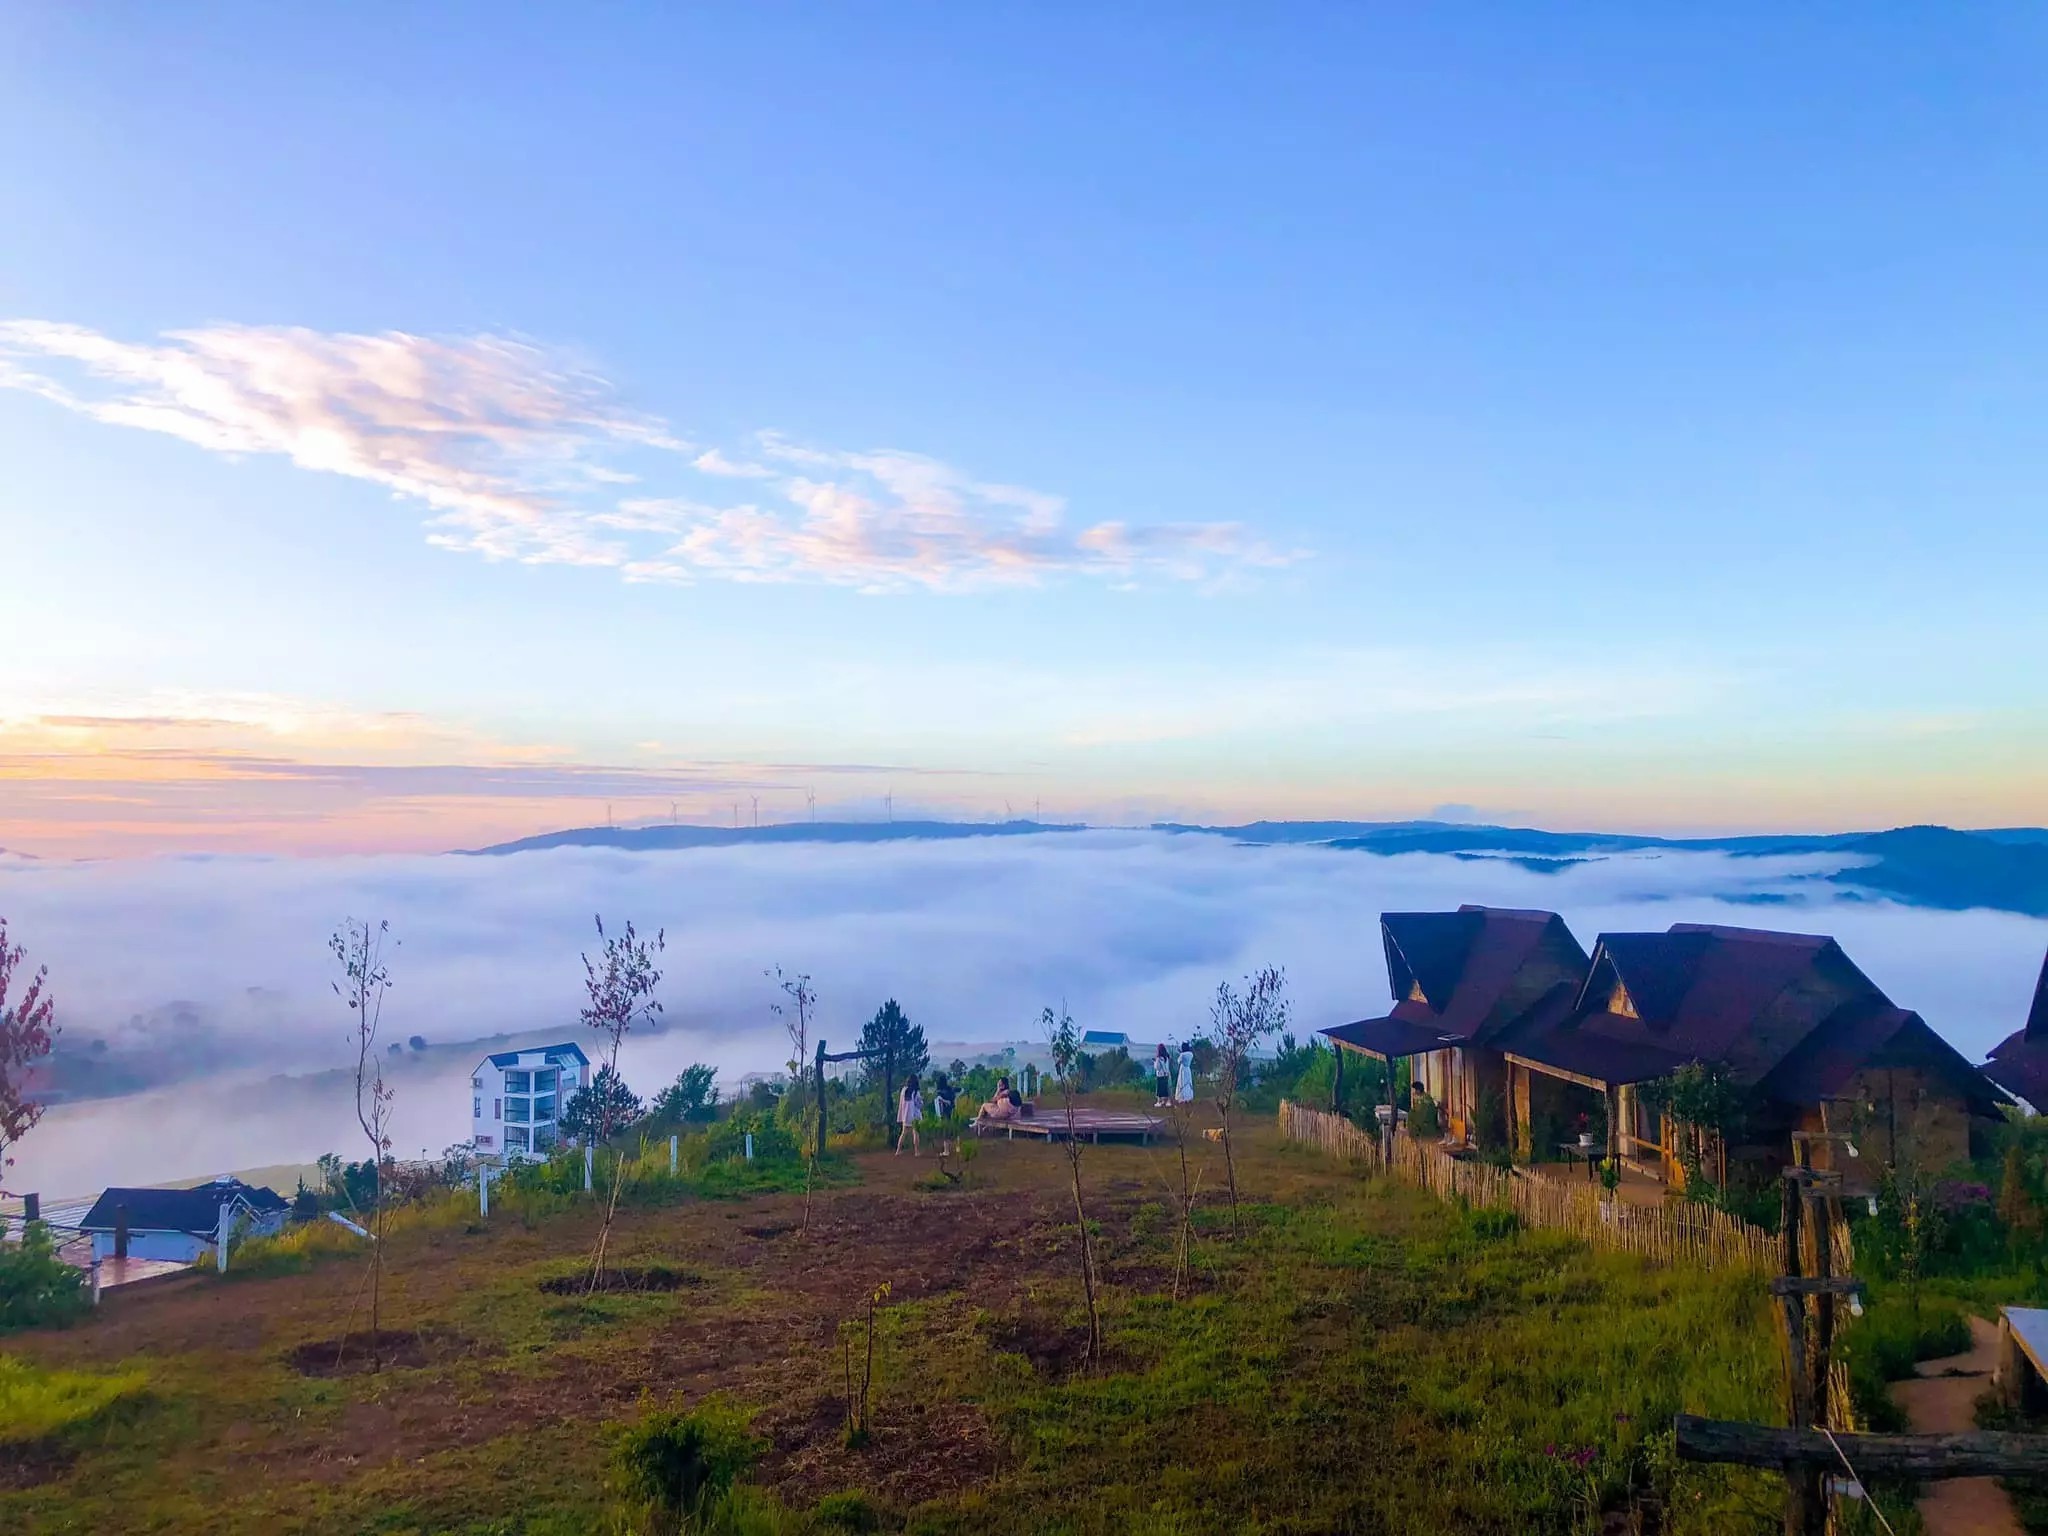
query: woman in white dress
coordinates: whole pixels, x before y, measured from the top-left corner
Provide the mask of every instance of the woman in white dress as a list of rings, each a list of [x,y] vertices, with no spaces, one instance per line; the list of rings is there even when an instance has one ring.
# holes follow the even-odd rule
[[[909,1140],[914,1156],[922,1156],[919,1141],[918,1122],[923,1116],[923,1102],[918,1078],[913,1074],[907,1080],[900,1092],[899,1107],[899,1131],[895,1154],[900,1156],[904,1140]]]
[[[1175,1096],[1177,1102],[1188,1103],[1194,1099],[1193,1070],[1194,1057],[1191,1044],[1183,1042],[1179,1055],[1179,1073]]]

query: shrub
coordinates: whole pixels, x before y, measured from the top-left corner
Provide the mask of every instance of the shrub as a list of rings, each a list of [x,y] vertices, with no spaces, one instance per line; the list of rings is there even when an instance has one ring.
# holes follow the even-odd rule
[[[1418,1089],[1414,1092],[1410,1108],[1408,1126],[1411,1135],[1420,1140],[1435,1138],[1441,1134],[1442,1126],[1441,1119],[1436,1101],[1426,1092]]]
[[[857,1490],[848,1490],[827,1495],[818,1502],[814,1512],[815,1522],[826,1531],[862,1533],[878,1531],[882,1526],[881,1512],[865,1494]]]
[[[691,1410],[645,1405],[638,1419],[616,1431],[611,1467],[617,1491],[626,1500],[648,1510],[673,1526],[699,1517],[729,1492],[737,1478],[752,1465],[763,1447],[748,1431],[746,1415],[713,1399]]]
[[[1483,1240],[1496,1241],[1512,1237],[1519,1231],[1520,1225],[1518,1214],[1510,1207],[1481,1207],[1471,1211],[1469,1219],[1471,1230],[1474,1236]]]
[[[83,1271],[61,1261],[43,1222],[26,1223],[19,1244],[0,1244],[0,1332],[32,1327],[61,1326],[70,1323],[91,1308]]]
[[[796,1139],[785,1125],[779,1124],[773,1114],[751,1111],[741,1111],[713,1127],[706,1137],[705,1158],[708,1163],[744,1155],[746,1135],[752,1134],[754,1159],[772,1161],[794,1160],[801,1156]]]

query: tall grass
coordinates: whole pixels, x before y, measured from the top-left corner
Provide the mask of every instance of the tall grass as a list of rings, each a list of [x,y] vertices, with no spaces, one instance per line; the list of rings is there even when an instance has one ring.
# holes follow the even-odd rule
[[[34,1441],[89,1422],[115,1404],[142,1391],[146,1378],[140,1369],[102,1375],[42,1368],[18,1357],[0,1354],[0,1444]]]

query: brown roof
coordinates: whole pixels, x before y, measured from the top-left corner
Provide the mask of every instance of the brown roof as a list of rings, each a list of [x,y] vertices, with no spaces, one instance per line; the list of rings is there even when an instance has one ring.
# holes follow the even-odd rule
[[[1983,1070],[1985,1077],[2038,1108],[2048,1108],[2048,958],[2045,958],[2026,1024],[1992,1049]]]
[[[1467,905],[1454,912],[1384,913],[1381,922],[1395,1016],[1433,1027],[1454,1041],[1484,1042],[1522,1017],[1534,1001],[1560,978],[1583,979],[1586,955],[1557,913]],[[1409,996],[1411,982],[1421,990],[1426,1003],[1418,1005]]]
[[[1878,1055],[1916,1016],[1905,1014],[1855,967],[1831,937],[1701,924],[1675,924],[1667,932],[1603,934],[1598,941],[1585,983],[1573,1007],[1553,1020],[1533,1019],[1500,1041],[1503,1050],[1610,1084],[1641,1081],[1695,1060],[1723,1065],[1734,1080],[1787,1103],[1816,1102],[1826,1089]],[[1956,1054],[1928,1030],[1933,1046],[1915,1039],[1924,1055]],[[1617,981],[1634,1011],[1610,1011]]]
[[[1873,1068],[1910,1066],[1930,1071],[1960,1095],[1979,1113],[1995,1113],[1998,1100],[1985,1076],[1914,1012],[1893,1005],[1859,1000],[1838,1008],[1776,1066],[1758,1086],[1760,1092],[1783,1103],[1810,1104],[1843,1096],[1857,1072]]]
[[[1320,1032],[1334,1042],[1383,1059],[1399,1059],[1443,1048],[1447,1041],[1438,1029],[1392,1015],[1324,1029]]]

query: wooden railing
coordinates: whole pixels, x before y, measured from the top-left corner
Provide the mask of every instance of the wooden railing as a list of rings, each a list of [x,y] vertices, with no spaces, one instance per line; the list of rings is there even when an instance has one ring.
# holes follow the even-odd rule
[[[1762,1229],[1708,1207],[1676,1202],[1660,1206],[1634,1206],[1578,1181],[1544,1178],[1453,1156],[1436,1145],[1396,1132],[1390,1164],[1376,1140],[1339,1116],[1282,1101],[1278,1118],[1283,1138],[1312,1145],[1333,1156],[1386,1169],[1396,1177],[1445,1199],[1460,1199],[1473,1206],[1511,1208],[1526,1225],[1568,1232],[1595,1247],[1636,1254],[1660,1262],[1684,1262],[1706,1268],[1775,1273],[1779,1266],[1775,1237]]]

